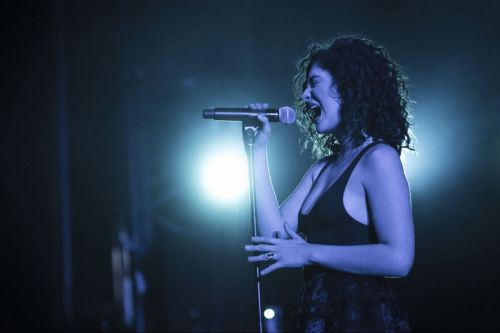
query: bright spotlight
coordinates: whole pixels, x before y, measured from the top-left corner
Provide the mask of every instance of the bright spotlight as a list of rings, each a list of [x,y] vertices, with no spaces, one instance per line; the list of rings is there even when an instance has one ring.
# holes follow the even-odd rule
[[[275,311],[273,309],[269,308],[264,311],[264,317],[267,319],[273,319],[275,316]]]
[[[241,198],[242,194],[246,192],[248,188],[248,175],[246,158],[243,149],[239,150],[234,149],[223,149],[223,151],[219,151],[209,156],[203,164],[202,162],[201,178],[204,188],[208,195],[216,201],[228,202],[237,200]]]

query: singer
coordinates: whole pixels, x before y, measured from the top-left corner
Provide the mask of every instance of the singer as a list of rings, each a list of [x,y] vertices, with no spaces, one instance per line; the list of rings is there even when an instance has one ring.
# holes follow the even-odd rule
[[[414,230],[409,188],[400,158],[402,149],[410,149],[409,99],[406,78],[400,66],[393,61],[385,49],[364,37],[354,36],[341,36],[326,44],[316,43],[310,46],[307,55],[298,62],[298,72],[295,77],[297,120],[302,132],[304,147],[310,148],[317,161],[311,166],[295,189],[282,204],[278,205],[269,175],[266,148],[271,129],[267,117],[258,115],[261,125],[254,142],[255,184],[259,237],[252,238],[252,244],[244,246],[246,251],[253,252],[247,259],[251,262],[264,262],[269,265],[261,271],[263,276],[281,268],[303,268],[305,283],[300,292],[298,304],[292,319],[292,330],[309,332],[410,331],[406,312],[399,305],[385,278],[406,276],[410,272],[414,258]],[[268,109],[269,105],[257,103],[249,106],[254,110]]]

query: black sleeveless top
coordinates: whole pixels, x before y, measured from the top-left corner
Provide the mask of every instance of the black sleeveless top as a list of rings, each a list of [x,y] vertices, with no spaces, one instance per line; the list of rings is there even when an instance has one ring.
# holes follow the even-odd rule
[[[317,201],[307,215],[303,215],[301,209],[298,219],[298,232],[306,237],[308,243],[316,244],[339,245],[358,245],[376,243],[377,241],[376,235],[369,217],[367,226],[353,219],[346,211],[343,202],[343,198],[347,183],[354,169],[363,155],[372,147],[381,142],[373,142],[361,150],[346,169],[335,182]],[[305,267],[306,281],[313,271],[317,271],[319,268],[314,265]],[[317,178],[318,180],[331,161],[327,161]]]
[[[309,265],[304,267],[304,277],[306,282],[299,294],[299,300],[295,311],[291,318],[291,330],[310,333],[321,332],[357,332],[366,331],[389,332],[409,332],[410,328],[406,311],[400,307],[395,296],[382,276],[359,275],[328,268],[318,265]],[[332,186],[320,197],[307,215],[299,214],[298,232],[304,234],[308,243],[334,245],[357,245],[377,243],[376,235],[368,213],[368,226],[356,221],[346,212],[343,202],[343,197],[347,183],[354,169],[363,155],[372,147],[381,142],[374,142],[362,149]],[[318,178],[331,161],[328,161],[320,172]]]

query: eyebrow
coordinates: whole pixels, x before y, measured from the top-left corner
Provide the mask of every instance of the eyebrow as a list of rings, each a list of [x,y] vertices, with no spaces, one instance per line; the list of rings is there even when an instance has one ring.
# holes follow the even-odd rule
[[[320,76],[318,75],[313,75],[309,77],[308,80],[308,81],[312,81],[314,79],[320,79]]]

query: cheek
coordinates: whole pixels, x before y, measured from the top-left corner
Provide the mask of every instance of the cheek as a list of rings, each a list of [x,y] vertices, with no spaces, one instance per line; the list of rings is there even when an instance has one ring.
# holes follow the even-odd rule
[[[337,100],[336,105],[336,106],[340,114],[341,106],[341,105]]]
[[[340,112],[341,106],[340,99],[338,98],[333,98],[332,104],[333,104],[335,109],[339,112]]]
[[[332,98],[330,97],[328,102],[329,106],[329,109],[336,113],[338,113],[340,110],[340,104],[337,99]]]

